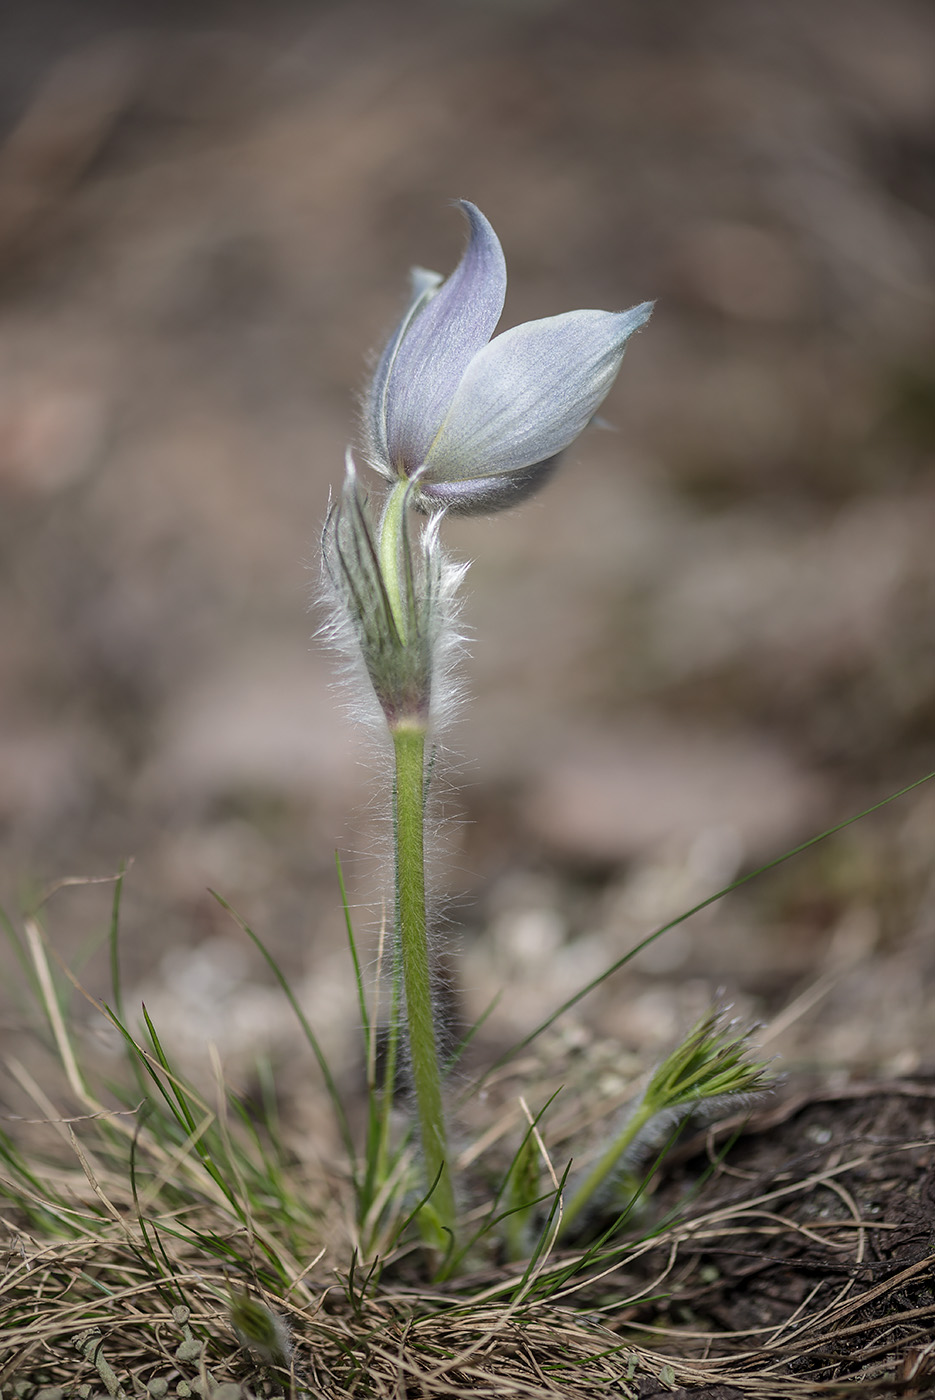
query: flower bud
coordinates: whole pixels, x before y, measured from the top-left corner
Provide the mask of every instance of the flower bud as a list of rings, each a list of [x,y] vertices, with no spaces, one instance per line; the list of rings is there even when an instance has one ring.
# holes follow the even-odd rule
[[[379,528],[374,525],[367,496],[360,487],[353,461],[349,453],[341,499],[330,508],[322,536],[322,557],[344,622],[349,624],[389,728],[428,728],[433,686],[448,613],[446,602],[455,572],[445,569],[438,542],[439,515],[424,526],[415,542],[411,539],[405,506],[408,488],[395,503],[392,493]]]

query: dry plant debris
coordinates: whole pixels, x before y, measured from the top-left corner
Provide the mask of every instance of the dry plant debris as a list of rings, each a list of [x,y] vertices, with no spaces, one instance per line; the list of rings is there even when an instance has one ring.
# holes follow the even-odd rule
[[[405,1397],[510,1396],[581,1397],[605,1394],[636,1400],[663,1394],[785,1399],[790,1396],[931,1394],[935,1357],[930,1339],[935,1306],[932,1200],[935,1189],[935,1084],[914,1083],[826,1086],[790,1095],[785,1111],[771,1109],[748,1121],[725,1151],[710,1133],[683,1152],[653,1193],[656,1221],[680,1204],[679,1217],[553,1289],[529,1289],[504,1302],[510,1274],[495,1271],[434,1291],[409,1284],[405,1256],[372,1288],[361,1273],[334,1267],[341,1251],[306,1263],[277,1294],[254,1288],[285,1319],[295,1345],[289,1371],[263,1366],[237,1343],[229,1321],[230,1295],[266,1275],[262,1244],[209,1203],[186,1214],[136,1215],[132,1194],[118,1178],[95,1177],[92,1191],[109,1206],[109,1222],[91,1217],[87,1172],[73,1172],[75,1239],[44,1241],[12,1216],[5,1221],[6,1265],[1,1288],[0,1393],[28,1400],[169,1394],[227,1400],[240,1396]],[[687,1184],[698,1175],[698,1147],[710,1155],[710,1177],[686,1208]],[[557,1279],[567,1256],[550,1258],[538,1279]]]

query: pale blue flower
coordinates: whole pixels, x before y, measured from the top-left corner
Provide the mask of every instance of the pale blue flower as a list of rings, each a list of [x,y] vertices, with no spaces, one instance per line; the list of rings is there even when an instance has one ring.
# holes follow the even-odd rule
[[[621,313],[583,309],[522,324],[491,338],[502,311],[507,272],[500,243],[489,222],[473,204],[460,201],[471,231],[462,261],[447,280],[423,269],[413,270],[411,304],[380,358],[367,398],[364,418],[370,464],[390,481],[412,480],[422,508],[446,507],[460,513],[486,512],[512,504],[541,486],[561,454],[589,423],[615,381],[628,337],[647,321],[653,306],[648,301]]]

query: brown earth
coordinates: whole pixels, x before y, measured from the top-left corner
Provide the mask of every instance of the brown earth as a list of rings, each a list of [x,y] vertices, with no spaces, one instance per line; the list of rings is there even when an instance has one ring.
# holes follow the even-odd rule
[[[873,1383],[904,1382],[903,1393],[931,1393],[935,1354],[930,1344],[935,1306],[935,1236],[933,1230],[935,1087],[929,1080],[891,1084],[855,1082],[796,1088],[745,1124],[724,1125],[676,1153],[654,1202],[655,1210],[685,1209],[686,1235],[675,1259],[650,1261],[667,1266],[666,1301],[632,1310],[630,1322],[671,1330],[661,1344],[681,1357],[736,1356],[737,1370],[821,1385],[849,1379],[862,1382],[860,1393],[876,1393]]]

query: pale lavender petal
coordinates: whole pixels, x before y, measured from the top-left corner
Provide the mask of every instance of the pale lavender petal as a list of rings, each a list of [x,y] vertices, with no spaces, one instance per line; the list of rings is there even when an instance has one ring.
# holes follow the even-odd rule
[[[627,338],[649,318],[653,303],[644,303],[623,313],[581,310],[520,325],[498,336],[476,354],[465,372],[438,433],[426,456],[425,483],[465,481],[518,471],[550,458],[567,447],[588,423],[611,388],[620,366]]]
[[[406,312],[382,353],[371,382],[364,408],[364,426],[367,437],[368,458],[375,468],[393,479],[387,445],[386,428],[386,399],[387,387],[400,345],[413,320],[424,308],[436,293],[443,280],[442,275],[420,267],[413,267],[410,272],[411,300]]]
[[[562,453],[524,468],[493,475],[456,481],[435,481],[429,476],[415,479],[416,492],[413,502],[414,507],[424,513],[443,510],[447,514],[468,515],[493,513],[519,504],[538,491],[549,479],[561,461]]]
[[[491,225],[475,206],[463,200],[460,205],[470,223],[470,242],[457,268],[405,330],[388,369],[382,397],[385,404],[385,438],[389,462],[397,473],[411,474],[421,463],[446,414],[450,401],[468,365],[490,338],[501,315],[506,287],[506,268],[501,246]]]

